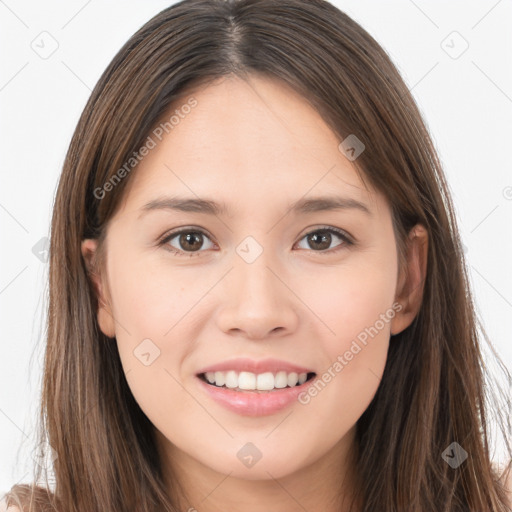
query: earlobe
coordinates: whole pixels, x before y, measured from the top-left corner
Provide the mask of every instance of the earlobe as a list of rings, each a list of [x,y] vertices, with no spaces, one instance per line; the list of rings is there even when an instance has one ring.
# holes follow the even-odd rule
[[[98,324],[101,330],[107,337],[111,338],[115,337],[115,325],[110,307],[109,306],[110,301],[108,297],[99,272],[96,265],[95,260],[98,244],[97,239],[84,239],[81,244],[81,250],[84,260],[89,278],[95,291],[98,302],[98,307],[97,316]]]
[[[395,335],[401,332],[409,326],[417,315],[421,307],[426,276],[428,249],[428,233],[425,227],[418,223],[410,232],[407,242],[407,259],[405,267],[403,268],[398,280],[395,301],[401,305],[402,309],[396,314],[391,323],[391,335]]]

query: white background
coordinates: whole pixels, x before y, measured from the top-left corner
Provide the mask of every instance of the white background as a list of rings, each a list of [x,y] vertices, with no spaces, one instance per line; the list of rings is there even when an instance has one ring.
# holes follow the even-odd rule
[[[49,231],[51,207],[64,156],[77,120],[96,81],[122,44],[148,19],[174,2],[122,0],[22,1],[0,0],[0,116],[1,174],[0,201],[0,318],[1,340],[0,373],[0,491],[5,491],[17,482],[28,482],[34,423],[39,398],[43,344],[47,265],[31,250]],[[512,238],[511,231],[512,209],[512,69],[511,2],[504,0],[456,1],[396,0],[387,2],[346,0],[332,2],[365,27],[390,54],[416,99],[434,139],[452,191],[464,244],[467,248],[470,275],[479,314],[491,340],[508,367],[512,369]],[[30,46],[41,45],[44,30],[58,43],[57,51],[44,60]],[[463,37],[470,47],[456,59],[450,57],[462,49]]]

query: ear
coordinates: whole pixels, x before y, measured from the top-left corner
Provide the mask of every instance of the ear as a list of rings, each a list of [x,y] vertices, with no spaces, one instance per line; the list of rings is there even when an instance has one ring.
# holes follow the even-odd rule
[[[91,280],[98,299],[98,305],[97,318],[100,329],[107,337],[112,338],[115,336],[115,324],[110,305],[110,299],[107,292],[107,287],[103,284],[101,276],[95,264],[95,260],[98,244],[96,239],[84,239],[81,244],[81,251],[85,262],[89,277]]]
[[[426,277],[428,246],[428,233],[423,225],[417,224],[410,231],[407,241],[407,247],[406,264],[401,270],[398,280],[395,301],[402,305],[402,309],[397,313],[391,322],[391,335],[395,335],[401,332],[411,324],[418,313],[420,309],[423,297],[424,284]]]

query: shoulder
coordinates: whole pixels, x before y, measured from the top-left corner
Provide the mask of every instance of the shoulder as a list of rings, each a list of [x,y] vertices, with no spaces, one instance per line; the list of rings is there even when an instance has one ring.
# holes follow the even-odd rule
[[[4,499],[3,498],[0,502],[0,512],[21,512],[21,510],[20,508],[16,506],[11,504],[12,505],[7,506],[6,500]]]
[[[16,484],[6,493],[0,499],[0,512],[22,512],[30,507],[28,506],[32,501],[35,505],[37,510],[48,510],[48,505],[52,505],[51,497],[53,496],[52,492],[48,489],[35,484]]]
[[[12,502],[16,502],[16,498],[14,498],[12,492],[12,488],[11,491],[2,494],[0,498],[0,512],[21,512],[21,508]]]
[[[500,475],[499,480],[503,485],[507,493],[508,505],[512,507],[512,459],[509,463],[504,466],[499,464],[497,467],[499,475]]]
[[[17,506],[11,503],[12,504],[7,505],[6,497],[4,495],[4,497],[0,502],[0,512],[21,512],[21,509]]]
[[[505,482],[505,486],[508,493],[508,496],[509,504],[512,508],[512,470],[508,472],[508,477]]]

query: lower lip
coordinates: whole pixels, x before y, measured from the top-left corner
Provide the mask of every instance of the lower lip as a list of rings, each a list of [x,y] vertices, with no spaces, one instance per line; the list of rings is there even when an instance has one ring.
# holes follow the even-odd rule
[[[207,383],[199,377],[197,377],[204,389],[217,403],[234,412],[246,416],[263,416],[275,413],[289,406],[298,399],[298,395],[305,391],[310,384],[314,381],[316,377],[312,378],[301,385],[272,390],[267,392],[239,391],[223,387],[218,387]]]

